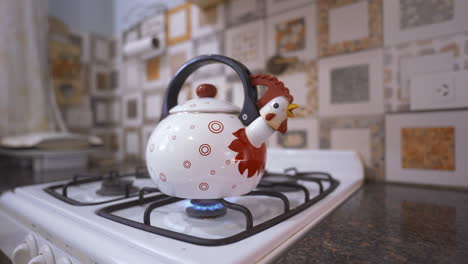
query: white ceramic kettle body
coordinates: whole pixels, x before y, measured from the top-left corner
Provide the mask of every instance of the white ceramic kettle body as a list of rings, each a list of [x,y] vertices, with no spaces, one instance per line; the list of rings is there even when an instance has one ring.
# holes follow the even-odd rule
[[[229,148],[230,144],[237,138],[232,134],[244,126],[235,114],[215,113],[179,113],[170,115],[161,122],[152,133],[146,149],[146,156],[148,169],[152,178],[162,193],[175,197],[197,199],[216,199],[241,195],[247,193],[256,187],[263,174],[264,163],[266,158],[266,151],[264,157],[257,157],[261,164],[259,170],[250,178],[248,169],[241,174],[238,167],[241,160],[235,160],[238,153]]]

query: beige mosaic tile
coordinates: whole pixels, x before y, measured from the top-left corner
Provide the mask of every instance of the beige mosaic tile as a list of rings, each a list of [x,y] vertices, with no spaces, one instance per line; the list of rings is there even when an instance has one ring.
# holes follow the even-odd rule
[[[82,90],[83,94],[89,94],[90,80],[90,68],[89,64],[81,64],[81,76]]]
[[[124,129],[123,148],[124,158],[126,161],[133,162],[138,162],[142,160],[141,153],[142,153],[141,149],[142,143],[141,132],[141,128],[139,127],[128,127]]]
[[[455,171],[455,127],[418,127],[416,128],[402,128],[401,133],[401,139],[402,167],[408,169],[421,169],[442,170]]]
[[[428,25],[440,23],[452,20],[454,17],[454,0],[444,0],[442,1],[438,0],[434,1],[416,0],[400,0],[400,25],[401,29],[405,30]]]
[[[381,46],[383,38],[382,29],[382,0],[378,0],[368,1],[369,27],[369,36],[364,38],[330,44],[329,35],[329,11],[333,8],[341,7],[359,2],[364,0],[319,0],[317,12],[318,16],[318,52],[319,56],[328,56],[343,53],[352,52],[365,49],[368,49]]]
[[[308,145],[307,144],[306,137],[307,139],[307,131],[302,130],[304,131],[292,131],[281,137],[278,137],[278,141],[281,146],[285,148],[303,148]]]
[[[319,139],[320,149],[329,149],[331,146],[331,131],[334,129],[357,129],[367,128],[370,132],[370,145],[371,149],[370,158],[370,164],[367,165],[365,169],[365,177],[373,180],[382,181],[385,179],[384,172],[384,153],[385,155],[384,146],[385,137],[384,120],[383,116],[379,115],[375,116],[348,117],[328,118],[319,120]]]
[[[275,41],[277,49],[281,52],[292,52],[297,51],[304,50],[306,43],[306,23],[304,17],[301,17],[290,20],[284,21],[276,25],[275,26]]]
[[[392,97],[393,93],[393,88],[389,87],[384,87],[384,97],[385,99],[390,98]]]
[[[422,56],[434,54],[436,51],[432,48],[426,48],[428,49],[424,49],[420,51],[419,51],[418,55]]]
[[[166,29],[166,39],[168,45],[174,45],[191,39],[191,3],[188,2],[173,8],[166,11],[165,19]],[[185,19],[185,25],[180,25],[181,22],[177,23],[171,20],[176,16],[180,14],[180,12],[183,12]],[[172,36],[173,32],[178,30],[183,32],[183,34],[175,36]],[[181,31],[178,27],[177,29],[171,28],[171,26],[182,27],[184,28]]]
[[[171,76],[175,75],[175,74],[180,67],[188,60],[186,52],[182,51],[170,55],[170,61],[169,65],[171,74]]]
[[[65,36],[69,34],[70,32],[68,25],[67,25],[61,20],[55,17],[51,16],[49,16],[48,21],[48,30],[49,34],[57,34]]]

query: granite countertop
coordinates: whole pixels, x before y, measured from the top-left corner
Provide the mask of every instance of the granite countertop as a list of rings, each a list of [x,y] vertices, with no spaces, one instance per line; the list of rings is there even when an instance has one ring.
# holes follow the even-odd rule
[[[367,183],[346,201],[325,218],[276,261],[276,263],[398,263],[406,262],[413,263],[468,263],[468,192],[464,191],[445,190],[428,187],[417,187],[391,184]]]

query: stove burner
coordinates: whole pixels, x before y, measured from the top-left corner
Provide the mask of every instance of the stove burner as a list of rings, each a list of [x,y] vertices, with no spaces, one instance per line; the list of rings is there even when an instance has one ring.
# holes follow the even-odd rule
[[[135,193],[139,190],[137,187],[133,186],[133,181],[131,180],[127,180],[114,177],[109,177],[103,181],[100,189],[96,191],[96,193],[103,196],[107,196],[126,195],[128,191],[129,196],[130,195]]]
[[[116,171],[110,171],[108,175],[77,174],[74,175],[70,181],[49,186],[43,189],[45,192],[66,203],[76,206],[87,206],[103,204],[112,202],[128,198],[137,195],[138,188],[133,186],[132,181],[128,181],[130,178],[140,179],[149,178],[149,173],[146,167],[140,166],[135,168],[135,171],[131,172],[120,173]],[[119,188],[124,190],[119,192],[122,195],[114,194],[109,194],[108,189],[110,188],[103,187],[104,190],[95,191],[95,193],[104,197],[109,197],[109,199],[100,199],[87,201],[75,196],[75,198],[69,196],[67,190],[82,187],[87,188],[87,184],[97,183],[112,179],[127,179],[127,181],[121,184],[124,186]],[[92,188],[97,188],[94,184]],[[153,190],[147,192],[154,192]],[[109,182],[104,185],[110,184]]]
[[[214,218],[222,216],[226,213],[226,209],[222,203],[221,203],[217,200],[206,200],[194,199],[190,201],[192,205],[186,208],[186,212],[190,217],[197,218]]]
[[[282,174],[268,173],[267,171],[263,177],[259,185],[258,186],[259,189],[272,189],[276,191],[283,192],[292,192],[297,191],[297,188],[289,186],[289,185],[293,184],[297,184],[298,179],[296,177],[287,175],[286,174]]]

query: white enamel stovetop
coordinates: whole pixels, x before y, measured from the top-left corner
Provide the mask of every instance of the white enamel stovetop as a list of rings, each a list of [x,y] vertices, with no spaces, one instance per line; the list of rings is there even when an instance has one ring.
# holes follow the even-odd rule
[[[289,167],[295,167],[300,171],[326,171],[341,182],[338,188],[318,203],[295,216],[281,223],[253,236],[232,244],[212,247],[195,245],[138,230],[109,220],[96,215],[95,211],[110,204],[91,206],[74,206],[65,203],[42,191],[51,184],[37,185],[19,188],[12,192],[3,193],[0,197],[0,249],[10,257],[15,247],[22,242],[28,233],[32,233],[37,237],[40,247],[44,244],[51,246],[56,259],[66,257],[73,263],[209,263],[213,262],[232,263],[265,263],[273,260],[298,239],[308,230],[360,187],[363,181],[363,167],[356,153],[345,151],[289,151],[268,149],[267,170],[273,172],[280,172]],[[221,235],[230,235],[243,227],[246,221],[233,215],[235,221],[229,218],[229,214],[215,220],[217,226],[208,225],[201,220],[187,219],[184,215],[162,208],[151,215],[152,224],[181,232],[211,238],[217,238]],[[273,206],[275,202],[267,201],[257,204],[250,204],[243,198],[233,198],[227,199],[249,206],[254,216],[254,223],[267,219],[269,214],[276,214],[282,208]],[[123,210],[115,213],[140,221],[143,215],[144,207]],[[153,187],[153,183],[147,179],[137,179],[135,185]],[[291,195],[291,204],[294,208],[303,197]],[[319,190],[313,186],[308,186],[312,196]],[[180,208],[186,205],[187,201],[182,201],[172,207]],[[85,195],[86,189],[77,193],[69,195]]]

